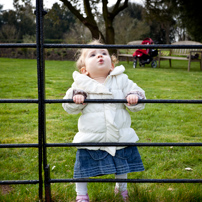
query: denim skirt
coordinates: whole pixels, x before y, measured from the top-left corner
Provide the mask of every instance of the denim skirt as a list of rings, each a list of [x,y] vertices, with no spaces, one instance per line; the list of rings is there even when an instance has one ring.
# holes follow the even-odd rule
[[[136,146],[130,146],[116,151],[116,155],[115,156],[111,156],[108,152],[100,150],[96,150],[80,149],[77,150],[75,166],[74,167],[74,178],[85,178],[104,175],[109,174],[115,174],[117,175],[124,174],[132,172],[144,171],[144,167],[138,150]]]

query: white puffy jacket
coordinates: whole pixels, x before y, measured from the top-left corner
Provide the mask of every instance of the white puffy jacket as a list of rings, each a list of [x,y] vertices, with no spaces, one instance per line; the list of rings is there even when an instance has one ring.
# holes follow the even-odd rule
[[[135,112],[144,109],[145,104],[141,104],[127,106],[126,104],[118,103],[111,104],[113,103],[101,104],[102,103],[93,104],[95,103],[83,105],[81,104],[63,103],[62,105],[65,111],[71,114],[76,114],[82,112],[78,122],[78,128],[79,132],[75,136],[73,142],[75,143],[94,142],[98,143],[105,142],[131,142],[133,143],[139,140],[139,139],[135,132],[131,127],[131,119],[126,107],[131,111]],[[132,81],[128,79],[128,75],[124,74],[125,69],[122,65],[115,68],[108,76],[103,84],[102,84],[87,76],[76,71],[73,74],[74,83],[73,83],[71,88],[67,91],[64,99],[72,99],[73,90],[81,90],[87,93],[87,99],[125,99],[128,94],[133,93],[137,94],[140,98],[145,99],[145,92]],[[115,155],[117,149],[120,149],[124,147],[81,147],[93,150],[99,150],[97,149],[105,150],[113,156]]]

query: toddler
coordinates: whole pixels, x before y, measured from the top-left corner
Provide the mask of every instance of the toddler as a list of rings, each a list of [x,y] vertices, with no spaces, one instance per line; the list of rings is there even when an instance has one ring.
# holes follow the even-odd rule
[[[115,67],[116,59],[115,57],[110,57],[107,49],[96,49],[82,49],[77,64],[79,72],[75,71],[73,75],[74,82],[71,87],[66,93],[64,99],[73,99],[74,103],[63,103],[62,105],[65,111],[71,114],[75,114],[82,113],[78,122],[78,132],[75,136],[73,142],[78,143],[90,142],[94,143],[113,142],[130,142],[134,143],[139,140],[135,132],[131,127],[131,119],[126,107],[131,111],[134,112],[144,109],[144,104],[137,104],[139,99],[145,99],[145,92],[132,81],[128,79],[128,76],[124,72],[125,69],[123,65]],[[143,171],[144,167],[140,155],[136,146],[125,147],[127,146],[109,147],[98,146],[94,147],[81,147],[77,149],[76,160],[74,167],[74,178],[87,178],[100,175],[115,174],[115,179],[127,179],[127,173],[134,172]],[[77,193],[76,202],[88,202],[87,183],[76,183],[76,191]],[[128,104],[120,103],[93,103],[85,104],[85,98],[92,99],[127,99]],[[125,202],[128,198],[127,183],[116,183],[115,188],[115,194],[120,192]],[[90,45],[103,45],[98,41],[93,41]]]

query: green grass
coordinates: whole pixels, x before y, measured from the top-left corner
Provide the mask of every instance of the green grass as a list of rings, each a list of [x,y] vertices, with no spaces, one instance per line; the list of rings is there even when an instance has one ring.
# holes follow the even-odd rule
[[[136,113],[131,113],[132,121],[132,127],[136,130],[141,142],[202,142],[201,128],[202,124],[202,105],[196,104],[147,104],[143,111]],[[171,69],[167,61],[163,61],[160,68],[153,69],[149,66],[133,69],[131,63],[121,62],[126,68],[126,74],[135,82],[146,91],[147,99],[202,99],[202,73],[199,69],[199,63],[191,63],[191,71],[187,73],[187,61],[173,61]],[[145,172],[128,174],[129,178],[140,179],[202,179],[202,147],[138,147],[145,167]],[[4,104],[0,103],[0,144],[17,143],[38,143],[38,119],[37,104]],[[37,99],[38,95],[37,88],[37,77],[36,60],[6,59],[0,57],[0,99]],[[202,184],[187,184],[143,183],[137,184],[129,183],[128,187],[130,195],[130,201],[144,202],[197,202],[202,201]],[[38,152],[36,148],[6,149],[0,148],[0,180],[29,180],[38,179]],[[65,112],[60,104],[46,104],[46,120],[47,142],[52,143],[58,143],[71,142],[77,130],[77,122],[79,115],[69,115]],[[74,62],[66,61],[46,61],[46,99],[61,99],[72,83],[72,73],[75,69]],[[51,178],[55,179],[72,178],[76,148],[47,148],[48,162],[51,169]],[[8,185],[6,186],[0,186],[0,201],[10,202],[11,201],[38,201],[38,185]],[[114,187],[114,183],[89,183],[89,195],[92,202],[99,201],[104,202],[121,201],[119,196],[115,197],[113,191]],[[75,185],[72,183],[57,183],[51,185],[53,201],[75,201]],[[114,178],[114,175],[108,175],[101,178]],[[191,172],[184,169],[188,167],[192,168]]]

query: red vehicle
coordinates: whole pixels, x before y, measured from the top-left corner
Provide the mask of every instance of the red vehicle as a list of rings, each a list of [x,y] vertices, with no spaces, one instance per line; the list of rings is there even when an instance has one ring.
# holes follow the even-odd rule
[[[133,54],[134,60],[133,67],[136,68],[138,59],[139,61],[139,65],[141,66],[145,66],[143,65],[151,63],[151,65],[154,69],[157,65],[157,61],[152,58],[158,55],[158,50],[156,49],[137,49]],[[142,42],[141,44],[150,45],[150,44],[154,44],[153,40],[150,38],[145,38]]]

